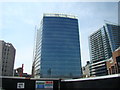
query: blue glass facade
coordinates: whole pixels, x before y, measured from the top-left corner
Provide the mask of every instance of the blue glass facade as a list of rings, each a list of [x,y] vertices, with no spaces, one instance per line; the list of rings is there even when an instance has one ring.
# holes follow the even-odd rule
[[[120,26],[110,24],[106,24],[105,28],[106,26],[106,31],[109,38],[110,44],[112,51],[113,53],[120,45]]]
[[[37,66],[35,63],[35,69],[36,75],[45,78],[49,77],[53,78],[68,77],[80,77],[81,75],[81,62],[80,49],[79,34],[78,23],[78,19],[74,18],[67,17],[51,16],[44,16],[42,21],[40,29],[38,29],[37,36],[37,41],[36,48],[38,45],[38,48],[36,52],[40,52],[38,53],[40,54],[36,53],[36,57],[38,57],[38,59],[36,59],[36,63],[37,61],[39,62]]]

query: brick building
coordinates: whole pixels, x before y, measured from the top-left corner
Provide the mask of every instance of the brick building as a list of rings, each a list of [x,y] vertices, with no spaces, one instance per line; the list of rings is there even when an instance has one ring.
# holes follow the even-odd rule
[[[108,74],[115,74],[120,73],[120,46],[119,48],[115,50],[112,54],[112,58],[108,61],[106,62],[107,66]]]

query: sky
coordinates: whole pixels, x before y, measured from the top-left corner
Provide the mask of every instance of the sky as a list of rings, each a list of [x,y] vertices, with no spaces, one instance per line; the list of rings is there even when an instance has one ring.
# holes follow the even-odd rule
[[[90,35],[91,34],[96,31],[103,26],[105,22],[104,20],[106,20],[114,23],[118,23],[118,3],[116,2],[8,2],[5,0],[7,2],[0,2],[0,40],[4,40],[6,42],[12,43],[13,45],[16,49],[15,63],[14,68],[17,68],[22,66],[23,63],[24,65],[24,72],[31,74],[29,73],[31,73],[33,58],[33,54],[35,31],[35,26],[39,26],[41,20],[43,15],[43,13],[61,13],[73,15],[77,16],[79,23],[80,40],[81,54],[81,58],[82,66],[85,66],[86,62],[90,60],[89,51],[89,43],[88,38]]]

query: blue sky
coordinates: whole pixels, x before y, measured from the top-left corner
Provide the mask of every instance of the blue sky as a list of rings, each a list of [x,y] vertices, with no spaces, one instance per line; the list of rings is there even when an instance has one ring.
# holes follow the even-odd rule
[[[18,2],[0,2],[0,39],[13,44],[16,49],[16,53],[15,64],[14,68],[20,67],[23,63],[24,65],[24,72],[31,73],[32,64],[33,58],[34,38],[35,32],[35,25],[39,26],[40,21],[42,18],[43,13],[63,13],[77,16],[79,21],[80,42],[81,46],[81,55],[82,65],[84,66],[86,63],[86,61],[90,60],[89,54],[89,50],[88,37],[89,35],[100,28],[104,25],[104,20],[111,21],[109,22],[117,23],[118,21],[118,6],[117,2]]]

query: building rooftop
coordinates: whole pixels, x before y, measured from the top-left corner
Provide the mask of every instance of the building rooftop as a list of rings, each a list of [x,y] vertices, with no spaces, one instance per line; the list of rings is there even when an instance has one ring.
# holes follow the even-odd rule
[[[48,16],[53,17],[63,17],[70,18],[77,19],[77,17],[73,15],[62,14],[54,13],[44,13],[43,16],[45,16],[50,17]]]
[[[103,30],[101,29],[107,25],[107,24],[110,25],[120,26],[120,25],[110,22],[105,22],[105,23],[102,27],[90,34],[89,38],[101,30]]]
[[[83,78],[76,79],[72,79],[60,80],[66,82],[71,82],[72,80],[72,82],[76,81],[80,81],[93,80],[101,80],[109,78],[113,78],[120,77],[120,74],[114,74],[112,75],[99,76],[95,77]]]

